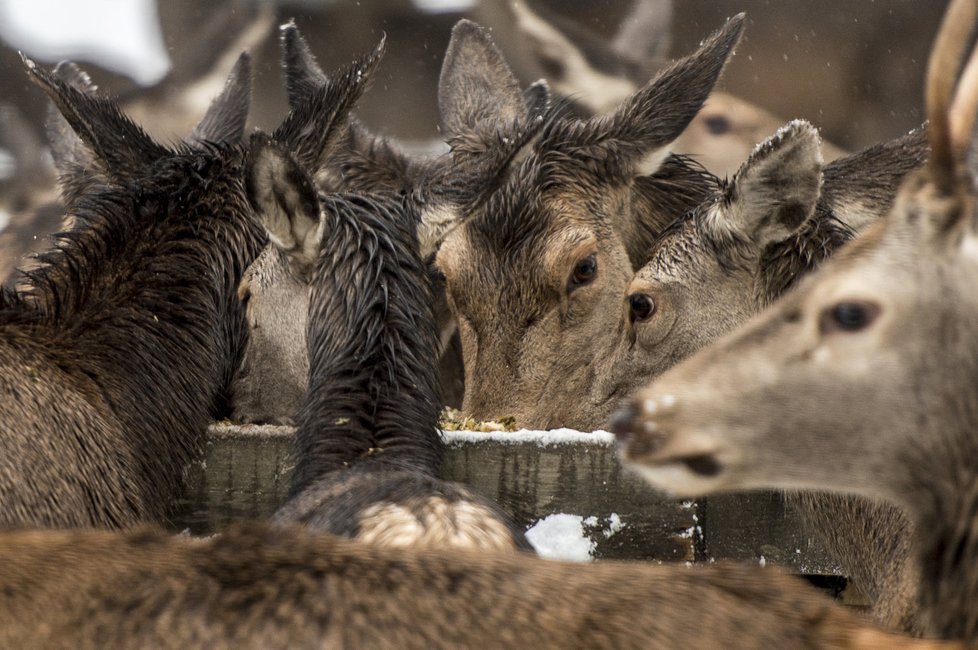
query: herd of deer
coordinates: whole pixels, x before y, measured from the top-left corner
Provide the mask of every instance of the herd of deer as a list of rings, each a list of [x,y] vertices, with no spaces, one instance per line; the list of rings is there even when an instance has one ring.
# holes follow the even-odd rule
[[[58,232],[0,291],[0,543],[0,644],[4,647],[476,647],[950,647],[978,645],[978,300],[967,297],[978,280],[978,0],[952,0],[932,51],[926,89],[927,125],[903,137],[826,163],[817,129],[801,120],[788,123],[760,144],[727,180],[676,149],[700,113],[743,31],[742,14],[644,85],[632,84],[613,103],[569,106],[575,75],[522,88],[486,30],[467,20],[456,25],[442,67],[438,99],[448,152],[421,156],[376,135],[350,115],[384,54],[384,42],[343,69],[324,73],[294,23],[280,30],[290,114],[272,133],[246,133],[252,63],[244,53],[191,135],[174,147],[156,143],[70,62],[48,71],[25,59],[27,74],[53,101],[46,132],[58,176]],[[683,498],[758,487],[784,489],[875,604],[866,618],[780,571],[722,564],[694,568],[608,561],[583,566],[536,559],[522,531],[500,507],[462,485],[439,480],[441,388],[464,374],[463,412],[481,420],[513,415],[525,427],[613,428],[625,464],[654,485]],[[242,523],[203,541],[144,526],[167,522],[210,421],[230,415],[239,422],[295,422],[294,470],[289,498],[269,522]],[[547,24],[526,13],[522,22],[538,30]]]

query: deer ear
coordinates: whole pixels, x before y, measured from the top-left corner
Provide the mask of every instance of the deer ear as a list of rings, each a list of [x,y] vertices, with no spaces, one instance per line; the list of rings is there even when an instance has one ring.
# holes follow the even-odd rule
[[[609,114],[592,118],[577,129],[581,137],[570,138],[575,148],[580,148],[579,142],[583,140],[588,143],[580,155],[592,155],[598,160],[614,158],[621,162],[622,173],[634,176],[650,175],[657,171],[670,154],[671,144],[689,124],[696,115],[712,90],[743,31],[744,14],[739,14],[728,21],[724,27],[707,39],[695,53],[676,62],[658,74],[651,82],[628,98],[615,110]]]
[[[444,60],[439,81],[438,101],[443,123],[448,133],[457,134],[474,130],[481,124],[498,124],[506,126],[526,117],[527,107],[517,79],[490,37],[488,31],[471,21],[464,19],[455,24]]]
[[[294,107],[315,93],[328,82],[327,77],[319,65],[308,44],[293,21],[280,27],[280,40],[282,51],[282,65],[285,71],[287,92],[290,107]]]
[[[286,151],[266,136],[257,134],[252,137],[250,153],[246,171],[246,189],[248,198],[256,213],[258,221],[263,225],[272,243],[287,255],[292,266],[304,273],[310,269],[318,257],[322,236],[322,228],[318,196],[311,178]]]
[[[738,171],[726,190],[715,211],[709,214],[703,225],[717,239],[734,238],[753,242],[761,249],[771,243],[784,240],[799,230],[813,214],[820,195],[822,176],[822,158],[818,132],[811,124],[798,120],[790,123],[759,145]]]
[[[122,114],[115,103],[97,95],[95,86],[84,72],[72,63],[61,63],[53,73],[44,70],[22,55],[29,78],[48,95],[54,106],[47,119],[47,132],[60,178],[60,187],[63,201],[68,206],[98,177],[128,179],[168,153],[167,149],[156,143],[138,126]]]
[[[190,137],[191,142],[199,143],[210,142],[227,144],[241,142],[244,136],[251,95],[252,68],[250,55],[244,51],[238,58],[229,75],[222,91],[212,102],[201,121],[194,129]]]
[[[312,84],[303,82],[302,89],[294,93],[290,90],[290,100],[294,99],[289,116],[276,130],[273,137],[277,142],[283,143],[305,169],[316,170],[321,166],[325,158],[348,131],[351,110],[364,92],[384,53],[386,40],[384,35],[373,51],[325,78],[325,82],[313,88]],[[287,36],[291,31],[288,25],[283,32],[283,46],[288,44]],[[296,44],[305,47],[298,32],[294,29],[294,35],[299,37]]]

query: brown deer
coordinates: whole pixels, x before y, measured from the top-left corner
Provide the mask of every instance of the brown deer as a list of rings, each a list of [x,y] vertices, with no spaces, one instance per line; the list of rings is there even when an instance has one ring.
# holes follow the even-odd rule
[[[165,519],[182,488],[186,465],[197,455],[208,420],[223,409],[231,374],[238,363],[246,333],[243,310],[234,293],[241,275],[263,244],[242,179],[251,157],[238,131],[226,138],[226,119],[204,121],[197,141],[169,149],[153,141],[111,102],[82,91],[28,62],[29,74],[51,97],[88,151],[99,180],[78,193],[71,206],[75,225],[27,276],[26,292],[0,292],[0,359],[3,366],[0,437],[0,524],[11,526],[125,526],[146,519]],[[283,123],[273,136],[308,166],[319,160],[369,75],[375,59],[365,59]],[[237,115],[247,111],[247,92],[228,92],[218,98],[220,113],[240,125]]]
[[[885,500],[905,509],[915,524],[912,545],[919,577],[917,601],[925,633],[978,644],[977,581],[974,576],[978,453],[973,432],[978,422],[975,390],[977,351],[973,342],[978,316],[972,285],[978,277],[976,262],[975,118],[978,111],[978,56],[971,37],[978,20],[978,2],[955,0],[948,9],[929,62],[926,98],[931,154],[928,165],[905,180],[890,215],[784,298],[736,332],[700,352],[638,393],[615,419],[625,458],[647,480],[673,493],[691,496],[721,491],[770,487],[825,490]]]
[[[705,199],[715,189],[715,178],[683,157],[671,156],[669,146],[696,113],[716,81],[741,32],[743,16],[737,16],[704,43],[697,52],[673,64],[611,114],[582,121],[558,109],[550,111],[538,136],[528,143],[483,200],[468,211],[440,248],[435,261],[445,277],[447,296],[459,321],[466,371],[464,412],[478,419],[529,413],[549,399],[548,377],[568,373],[567,364],[578,365],[578,354],[606,335],[604,316],[619,313],[621,297],[636,267],[645,261],[649,246],[668,223]],[[476,96],[467,89],[453,98],[458,109],[471,116],[484,116],[470,130],[499,128],[499,97],[488,92]],[[455,131],[464,132],[465,119]]]
[[[145,530],[122,534],[103,531],[10,531],[0,533],[0,641],[4,647],[130,647],[351,648],[374,647],[429,648],[487,647],[502,648],[658,648],[735,646],[739,648],[953,648],[958,644],[904,638],[881,630],[798,579],[775,570],[727,565],[693,568],[609,561],[586,565],[545,560],[525,554],[447,550],[393,549],[301,530],[249,524],[201,542]]]
[[[535,10],[526,2],[507,2],[524,46],[543,72],[558,97],[569,99],[578,113],[589,116],[611,111],[641,87],[663,63],[669,53],[673,8],[671,0],[636,0],[611,41],[606,42],[575,24],[563,26],[541,8]],[[691,155],[709,171],[721,177],[733,174],[755,146],[784,124],[784,120],[757,106],[725,92],[713,91],[701,109],[672,145],[673,153]],[[830,161],[845,153],[830,143],[822,141],[823,156]]]
[[[672,225],[653,246],[648,263],[637,273],[629,288],[613,351],[604,350],[589,400],[581,400],[563,409],[568,422],[579,422],[585,427],[603,426],[617,395],[628,394],[739,325],[772,302],[888,208],[904,174],[923,163],[925,131],[919,131],[828,165],[821,174],[815,161],[817,134],[796,129],[784,131],[757,150],[734,178],[716,197]],[[918,629],[914,611],[913,568],[909,560],[907,520],[891,506],[835,497],[792,496],[810,526],[837,558],[845,571],[870,597],[876,619],[912,632]],[[795,224],[788,222],[796,208],[805,216]]]
[[[307,334],[310,369],[306,396],[297,418],[291,498],[274,516],[276,522],[300,522],[314,529],[395,546],[458,545],[479,548],[530,548],[520,529],[498,507],[459,484],[437,479],[445,449],[437,427],[441,404],[437,392],[438,349],[432,295],[417,238],[418,225],[402,197],[376,194],[317,195],[313,179],[284,151],[269,141],[255,151],[249,180],[256,211],[277,254],[293,276],[310,287]]]

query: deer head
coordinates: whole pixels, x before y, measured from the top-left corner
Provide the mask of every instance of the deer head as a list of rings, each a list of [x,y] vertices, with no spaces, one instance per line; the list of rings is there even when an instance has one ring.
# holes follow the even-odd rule
[[[551,416],[539,409],[558,409],[553,395],[574,393],[571,386],[549,387],[549,377],[559,375],[579,384],[588,380],[592,342],[616,324],[621,297],[636,265],[644,261],[649,245],[666,224],[704,198],[713,187],[713,177],[670,154],[670,145],[696,113],[716,81],[742,30],[743,16],[738,16],[705,42],[697,52],[671,66],[609,114],[581,121],[556,110],[547,112],[538,131],[516,152],[482,199],[466,207],[465,220],[447,236],[435,260],[445,277],[448,300],[459,322],[466,368],[465,412],[480,419],[514,414],[526,426],[548,426]],[[455,29],[457,46],[472,51],[446,63],[442,77],[442,111],[447,126],[456,134],[451,141],[455,152],[480,152],[510,124],[522,100],[513,78],[483,31],[465,22]]]

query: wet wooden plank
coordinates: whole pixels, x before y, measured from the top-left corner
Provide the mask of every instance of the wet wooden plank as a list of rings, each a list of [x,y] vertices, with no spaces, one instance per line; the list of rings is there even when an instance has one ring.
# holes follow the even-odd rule
[[[781,492],[758,491],[749,493],[718,496],[702,500],[700,509],[703,525],[703,553],[706,558],[723,558],[754,559],[759,562],[773,562],[794,567],[799,572],[809,574],[840,575],[841,570],[836,563],[806,530],[797,511],[785,502]]]
[[[585,517],[585,531],[594,543],[594,557],[671,561],[706,561],[714,558],[779,562],[804,573],[836,574],[839,570],[819,546],[803,534],[798,518],[776,493],[733,495],[695,502],[667,500],[621,467],[608,434],[475,434],[468,432],[447,432],[449,451],[442,474],[445,479],[460,481],[499,503],[522,525],[527,527],[550,515],[562,513]],[[216,425],[210,428],[204,460],[190,470],[191,489],[176,525],[200,534],[215,531],[238,519],[267,517],[285,500],[292,466],[289,454],[292,431],[289,427]]]

